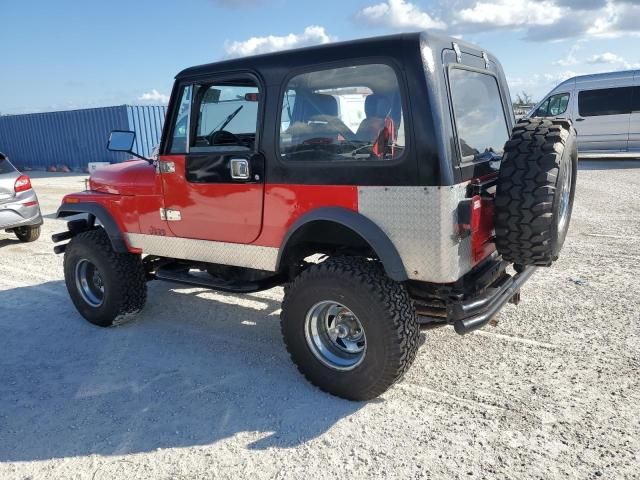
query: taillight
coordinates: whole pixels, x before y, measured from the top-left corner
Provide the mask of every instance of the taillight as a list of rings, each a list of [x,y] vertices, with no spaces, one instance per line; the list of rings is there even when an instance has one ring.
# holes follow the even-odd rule
[[[474,264],[483,259],[495,249],[493,241],[493,231],[494,227],[493,218],[493,198],[475,195],[471,198],[468,198],[460,202],[458,209],[458,230],[461,237],[464,238],[471,236],[472,258]]]
[[[21,175],[21,176],[17,178],[14,185],[14,189],[16,193],[22,192],[31,189],[32,187],[29,177],[25,175]]]
[[[480,228],[481,217],[482,211],[481,212],[482,202],[481,198],[478,194],[472,197],[470,206],[471,210],[470,215],[470,229],[472,234],[478,232]]]
[[[459,224],[458,226],[460,234],[463,237],[468,236],[478,231],[480,227],[482,210],[482,199],[478,194],[470,198],[461,201],[458,207],[458,220]]]

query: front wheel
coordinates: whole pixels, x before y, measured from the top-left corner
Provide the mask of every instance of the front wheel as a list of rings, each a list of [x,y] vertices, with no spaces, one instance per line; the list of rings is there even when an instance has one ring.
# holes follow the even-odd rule
[[[327,392],[351,400],[367,400],[377,397],[403,376],[415,358],[418,347],[419,329],[416,315],[411,299],[403,286],[387,277],[379,263],[359,258],[337,257],[310,267],[298,276],[286,291],[282,307],[281,326],[285,344],[294,362],[302,374],[312,383]]]
[[[65,250],[64,263],[65,282],[73,303],[81,315],[92,324],[103,327],[107,327],[125,321],[142,309],[146,300],[147,289],[144,269],[139,255],[115,252],[107,235],[102,229],[95,229],[77,234],[70,242]]]

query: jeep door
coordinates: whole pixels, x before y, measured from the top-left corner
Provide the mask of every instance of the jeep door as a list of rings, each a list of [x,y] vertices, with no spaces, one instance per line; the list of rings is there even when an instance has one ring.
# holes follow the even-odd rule
[[[164,153],[159,157],[159,167],[162,177],[165,215],[168,227],[178,237],[237,243],[250,243],[256,239],[261,231],[264,188],[264,158],[259,149],[259,120],[262,109],[261,89],[253,75],[224,76],[178,85],[172,101],[180,103],[170,108],[171,124]]]
[[[577,112],[575,125],[578,135],[578,150],[580,154],[587,153],[601,153],[605,155],[609,153],[618,153],[627,151],[628,146],[632,86],[609,86],[605,88],[597,88],[585,89],[577,84]]]

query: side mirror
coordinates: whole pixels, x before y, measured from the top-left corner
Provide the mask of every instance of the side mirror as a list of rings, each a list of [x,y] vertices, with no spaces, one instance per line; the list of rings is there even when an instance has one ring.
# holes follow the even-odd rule
[[[107,147],[109,151],[134,153],[132,151],[135,138],[135,132],[129,131],[114,130],[110,134]]]
[[[4,161],[4,160],[8,159],[8,158],[4,153],[0,152],[0,162]]]

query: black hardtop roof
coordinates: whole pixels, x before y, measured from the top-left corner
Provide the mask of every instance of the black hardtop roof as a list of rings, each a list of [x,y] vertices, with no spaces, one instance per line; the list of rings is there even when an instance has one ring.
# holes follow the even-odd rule
[[[181,71],[175,78],[179,80],[188,77],[195,77],[210,74],[219,71],[236,71],[256,69],[263,67],[291,69],[317,63],[325,63],[352,58],[384,56],[394,57],[399,59],[404,58],[409,48],[416,48],[416,54],[422,41],[430,45],[433,52],[439,51],[443,48],[452,48],[453,42],[465,47],[479,52],[481,49],[458,39],[438,33],[424,31],[419,32],[373,37],[319,45],[231,59],[190,67]]]

